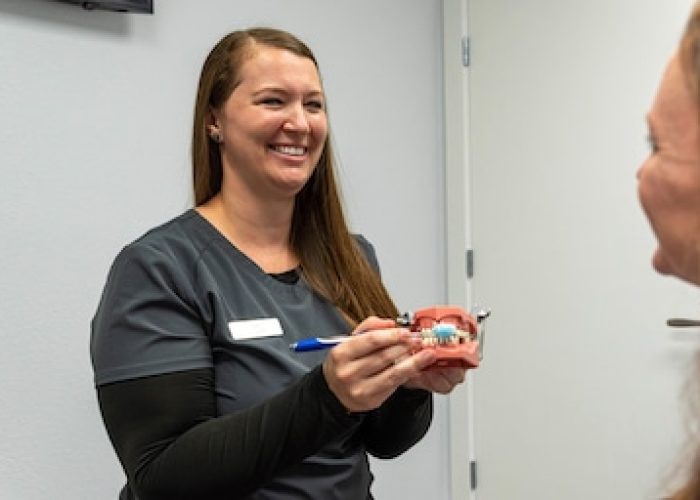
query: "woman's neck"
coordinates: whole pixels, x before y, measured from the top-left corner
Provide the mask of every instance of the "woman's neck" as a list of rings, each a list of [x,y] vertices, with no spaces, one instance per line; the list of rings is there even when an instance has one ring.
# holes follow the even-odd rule
[[[207,202],[195,209],[204,217],[238,249],[256,263],[265,273],[279,273],[295,268],[298,264],[298,259],[291,248],[289,240],[294,200],[274,202],[268,204],[250,203],[243,199],[220,192]]]

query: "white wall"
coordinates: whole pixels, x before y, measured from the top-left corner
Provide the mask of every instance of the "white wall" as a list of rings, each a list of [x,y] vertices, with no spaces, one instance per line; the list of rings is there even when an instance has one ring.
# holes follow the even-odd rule
[[[479,468],[478,500],[521,500],[660,499],[670,471],[681,460],[680,445],[688,440],[680,413],[688,396],[680,391],[699,344],[698,328],[675,332],[665,326],[666,318],[674,316],[698,317],[700,290],[674,279],[659,277],[650,267],[655,241],[637,200],[635,172],[649,152],[645,119],[666,61],[677,44],[693,0],[528,0],[469,0],[469,29],[472,40],[472,64],[469,70],[472,231],[476,265],[473,292],[493,309],[483,365],[474,374],[476,454]]]
[[[89,325],[109,264],[120,247],[146,230],[189,207],[189,133],[194,90],[202,58],[217,39],[229,30],[258,23],[286,28],[304,38],[318,55],[330,101],[331,119],[351,222],[376,244],[387,284],[402,308],[410,309],[444,300],[444,252],[440,2],[436,0],[355,0],[347,2],[260,0],[155,0],[155,16],[82,11],[78,8],[42,0],[3,0],[0,4],[0,263],[0,313],[3,343],[0,352],[0,500],[115,498],[123,477],[101,424],[94,395],[88,352]],[[375,462],[377,498],[447,498],[446,401],[439,397],[435,424],[424,441],[398,461]]]

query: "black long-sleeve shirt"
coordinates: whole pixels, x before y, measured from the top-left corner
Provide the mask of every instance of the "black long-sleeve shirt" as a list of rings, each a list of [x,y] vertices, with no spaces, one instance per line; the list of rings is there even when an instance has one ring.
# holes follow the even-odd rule
[[[216,500],[244,498],[272,478],[317,452],[339,435],[353,429],[355,439],[363,442],[368,452],[380,458],[393,458],[416,443],[428,429],[432,415],[432,397],[427,391],[400,389],[378,409],[364,414],[348,414],[328,388],[320,367],[311,371],[287,390],[248,410],[217,417],[213,386],[213,371],[209,369],[192,370],[108,384],[98,389],[100,406],[107,430],[129,480],[129,488],[138,492],[139,500],[181,499]],[[134,493],[125,491],[122,498],[135,498]]]

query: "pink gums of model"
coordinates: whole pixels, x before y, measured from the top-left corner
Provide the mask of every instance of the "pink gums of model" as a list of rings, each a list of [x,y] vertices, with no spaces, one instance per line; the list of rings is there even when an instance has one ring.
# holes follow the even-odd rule
[[[470,369],[479,367],[480,358],[479,343],[477,339],[478,321],[459,306],[434,306],[415,311],[409,328],[413,332],[420,334],[422,341],[422,349],[434,349],[438,356],[437,361],[428,368],[458,367]]]

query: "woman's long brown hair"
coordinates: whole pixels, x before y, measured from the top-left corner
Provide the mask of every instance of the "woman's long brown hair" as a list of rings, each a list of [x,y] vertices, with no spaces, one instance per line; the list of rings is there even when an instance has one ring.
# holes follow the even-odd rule
[[[320,295],[338,307],[351,322],[356,323],[371,315],[392,318],[397,317],[398,311],[376,271],[371,267],[347,226],[335,176],[334,157],[328,134],[317,166],[304,188],[297,194],[291,223],[290,244],[300,260],[300,268],[304,279]],[[212,111],[221,108],[240,81],[240,70],[242,63],[254,55],[256,44],[283,49],[311,60],[318,70],[317,60],[309,48],[301,41],[286,31],[268,28],[254,28],[233,32],[222,38],[213,48],[206,59],[201,72],[195,104],[192,145],[193,184],[195,205],[204,204],[221,190],[223,170],[219,146],[208,136],[207,129]]]

